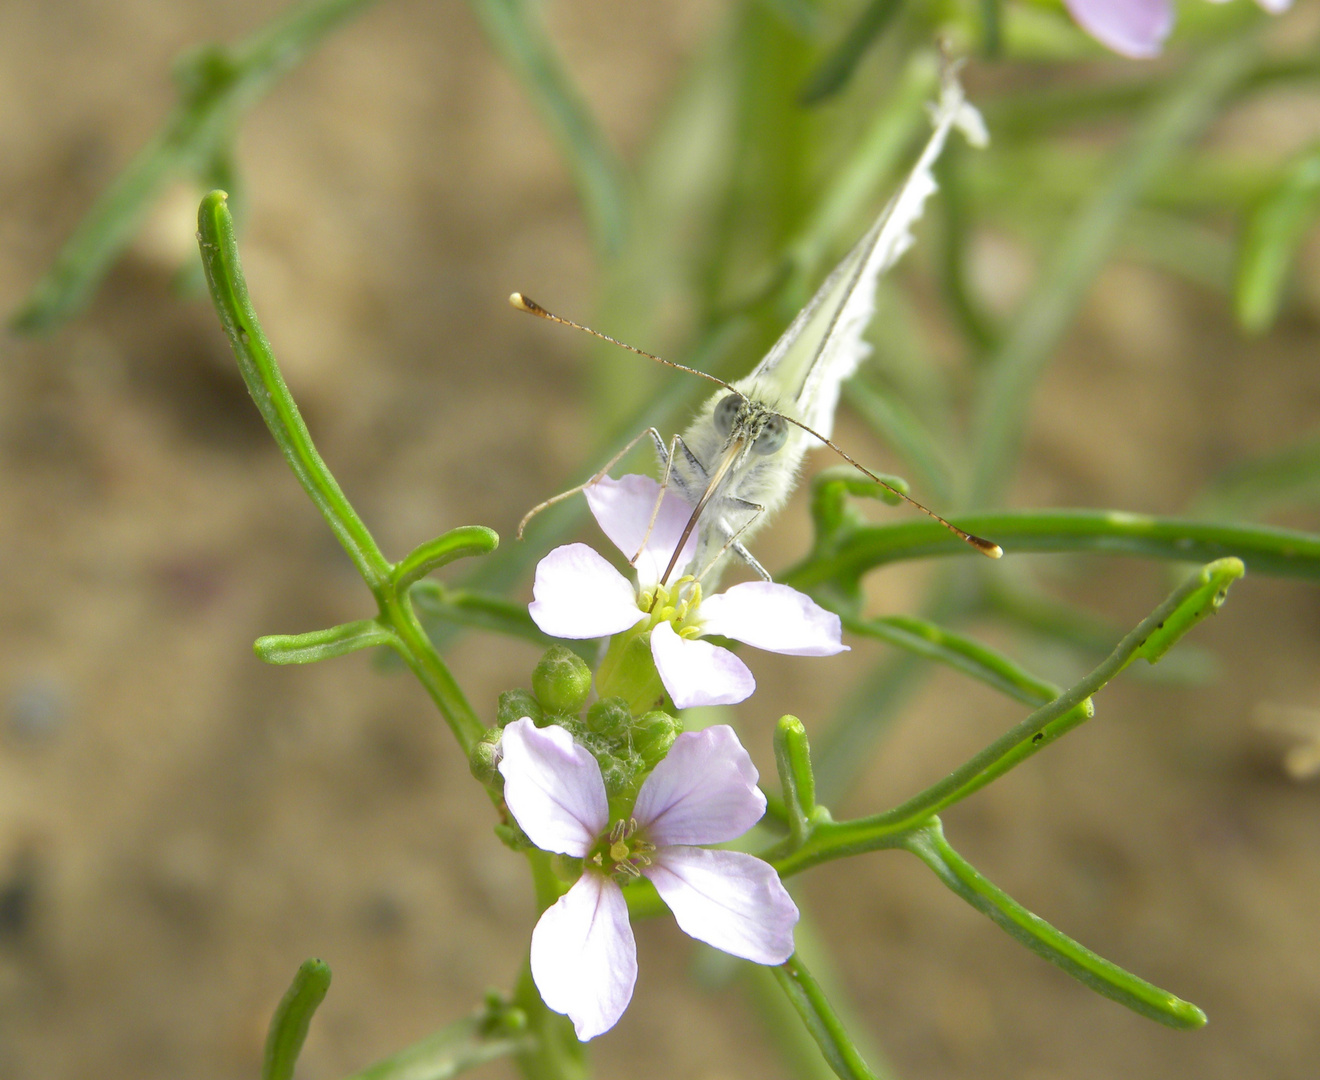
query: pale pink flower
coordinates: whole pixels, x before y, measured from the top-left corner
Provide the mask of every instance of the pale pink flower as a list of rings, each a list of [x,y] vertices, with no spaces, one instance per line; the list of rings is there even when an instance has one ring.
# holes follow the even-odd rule
[[[682,576],[696,549],[695,537],[688,538],[668,582],[660,580],[691,514],[691,507],[672,490],[666,490],[653,526],[647,531],[661,489],[658,483],[647,476],[629,475],[617,481],[607,477],[585,489],[593,515],[610,540],[629,558],[636,556],[636,588],[602,556],[585,544],[572,544],[553,549],[538,565],[529,612],[540,629],[555,638],[582,639],[611,636],[649,620],[652,656],[663,685],[677,708],[738,703],[752,694],[756,683],[748,667],[731,651],[699,639],[702,635],[717,634],[769,651],[798,656],[828,656],[843,651],[840,619],[801,593],[785,585],[761,581],[743,583],[703,599],[698,581]]]
[[[1159,55],[1174,23],[1174,0],[1063,0],[1073,18],[1088,34],[1113,51],[1134,59],[1146,59]],[[1258,6],[1276,15],[1291,6],[1292,0],[1257,0]]]
[[[611,822],[605,787],[597,760],[561,726],[538,728],[526,717],[504,728],[500,766],[506,806],[531,841],[542,850],[584,859],[582,875],[569,891],[543,913],[531,936],[530,963],[533,978],[548,1008],[571,1017],[578,1039],[586,1041],[612,1028],[631,1000],[637,972],[636,946],[620,881],[648,877],[684,932],[718,949],[760,964],[780,964],[791,956],[798,910],[770,864],[747,854],[695,846],[727,842],[745,833],[763,815],[767,801],[756,785],[759,774],[731,728],[722,725],[679,735],[669,752],[644,781],[630,817]]]

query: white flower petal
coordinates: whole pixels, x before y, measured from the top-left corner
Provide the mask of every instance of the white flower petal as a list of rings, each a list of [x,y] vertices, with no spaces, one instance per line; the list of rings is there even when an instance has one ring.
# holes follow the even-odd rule
[[[633,993],[637,971],[635,940],[629,923],[627,905],[619,886],[593,871],[587,871],[565,895],[543,913],[532,934],[529,965],[537,988],[548,1008],[571,1017],[578,1039],[585,1042],[612,1028],[625,1010]]]
[[[748,854],[681,846],[661,849],[650,867],[644,870],[684,932],[723,951],[762,964],[780,964],[793,953],[793,931],[800,914],[772,866]]]
[[[1291,7],[1292,0],[1257,0],[1257,2],[1262,9],[1271,14],[1279,14]]]
[[[672,486],[666,489],[657,511],[656,506],[661,490],[658,482],[648,476],[629,473],[617,481],[607,477],[584,489],[588,504],[601,529],[628,559],[638,558],[635,564],[640,588],[645,589],[655,585],[672,557],[693,510]],[[697,537],[690,535],[670,578],[681,574],[694,557]],[[650,518],[654,512],[656,516],[653,526]]]
[[[504,800],[513,816],[532,842],[543,850],[582,858],[609,822],[607,797],[598,762],[585,748],[575,743],[567,730],[556,725],[538,728],[526,717],[505,726],[502,736],[503,755],[498,768],[504,779]]]
[[[755,688],[755,681],[750,671],[741,660],[728,650],[699,640],[681,638],[669,622],[661,622],[651,632],[652,655],[662,682],[677,708],[738,703],[749,697]]]
[[[609,636],[632,627],[646,615],[637,606],[636,595],[631,583],[594,550],[585,544],[576,543],[553,549],[537,566],[533,590],[534,600],[529,606],[529,613],[540,629],[553,637],[579,639]]]
[[[742,835],[762,818],[767,799],[756,786],[759,774],[731,727],[718,724],[702,731],[680,734],[669,751],[644,782],[637,797],[633,814],[651,842],[661,846],[723,843]]]
[[[1065,5],[1074,19],[1086,32],[1111,50],[1134,59],[1146,59],[1159,55],[1174,23],[1174,10],[1171,0],[1064,0]]]
[[[849,649],[841,640],[841,623],[839,617],[816,604],[811,598],[785,585],[761,581],[737,584],[723,593],[704,599],[700,608],[703,633],[719,634],[768,651],[789,655],[810,656],[833,655]]]

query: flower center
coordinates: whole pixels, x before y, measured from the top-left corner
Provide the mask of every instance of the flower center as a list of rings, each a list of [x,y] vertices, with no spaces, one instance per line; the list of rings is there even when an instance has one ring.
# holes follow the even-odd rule
[[[640,591],[638,598],[639,607],[651,617],[643,629],[650,630],[662,622],[670,622],[681,637],[691,639],[700,635],[700,621],[698,611],[702,597],[701,585],[694,576],[689,575],[679,579],[670,585],[659,584]]]
[[[643,869],[651,864],[651,857],[656,850],[656,846],[640,836],[636,820],[631,818],[626,821],[619,819],[599,839],[588,861],[608,876],[618,878],[621,884],[639,878]]]

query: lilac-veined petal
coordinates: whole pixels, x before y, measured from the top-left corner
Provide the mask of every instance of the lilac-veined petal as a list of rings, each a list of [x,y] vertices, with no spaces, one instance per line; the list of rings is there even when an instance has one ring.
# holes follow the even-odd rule
[[[541,560],[536,569],[533,591],[534,599],[529,606],[529,614],[542,631],[554,637],[573,639],[605,637],[628,629],[647,616],[638,608],[633,585],[600,555],[586,544],[576,543],[556,548]]]
[[[702,632],[728,637],[767,651],[797,656],[826,656],[849,650],[841,641],[841,623],[839,617],[816,604],[811,598],[785,585],[762,581],[737,584],[723,593],[704,599],[700,608]]]
[[[544,912],[533,931],[530,949],[530,966],[533,979],[547,1007],[571,1018],[578,1040],[586,1041],[612,1028],[631,1000],[637,972],[635,940],[629,922],[627,904],[618,885],[589,869],[565,895]]]
[[[679,927],[690,936],[726,952],[762,964],[777,964],[786,961],[793,951],[793,929],[800,915],[774,869],[768,863],[744,853],[680,846],[660,849],[651,865],[643,871],[672,912]]]
[[[1173,25],[1174,15],[1172,0],[1063,0],[1075,21],[1089,34],[1102,44],[1116,52],[1134,59],[1147,59],[1159,55]]]
[[[641,787],[632,813],[651,842],[660,846],[723,843],[742,835],[762,818],[767,801],[756,785],[758,777],[755,767],[730,726],[718,725],[700,731],[681,734]]]
[[[504,779],[504,800],[510,812],[533,843],[543,850],[582,858],[609,822],[607,797],[598,762],[585,748],[575,743],[567,730],[556,725],[538,729],[529,718],[523,718],[505,726],[502,736],[502,757],[498,767]]]
[[[699,640],[681,638],[669,622],[660,622],[651,632],[652,655],[661,681],[677,708],[738,703],[749,697],[755,688],[755,681],[750,671],[741,660],[728,650]]]
[[[660,575],[669,564],[693,509],[672,487],[667,488],[657,510],[661,490],[658,482],[645,475],[629,474],[617,480],[606,477],[584,489],[588,504],[601,529],[628,559],[638,558],[635,564],[640,589],[647,589],[659,582]],[[682,573],[695,554],[696,536],[691,534],[686,542],[671,577]],[[656,514],[654,525],[650,526],[652,513]]]

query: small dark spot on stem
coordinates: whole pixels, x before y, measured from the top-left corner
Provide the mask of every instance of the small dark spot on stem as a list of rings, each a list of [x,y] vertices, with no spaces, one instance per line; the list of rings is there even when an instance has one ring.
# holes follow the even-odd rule
[[[1038,732],[1034,734],[1031,740],[1033,744],[1038,744],[1043,740],[1044,736],[1043,732],[1038,731]]]
[[[1163,629],[1165,625],[1165,623],[1162,619],[1157,625],[1157,629]]]

